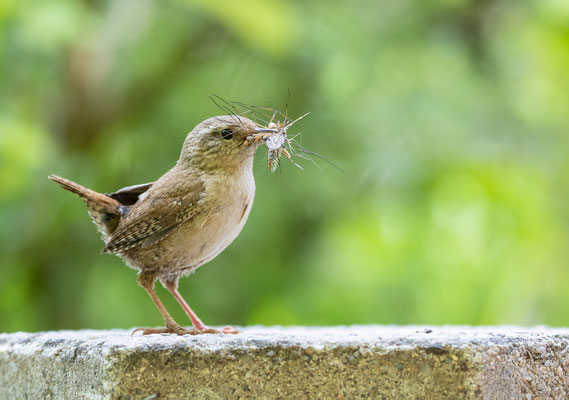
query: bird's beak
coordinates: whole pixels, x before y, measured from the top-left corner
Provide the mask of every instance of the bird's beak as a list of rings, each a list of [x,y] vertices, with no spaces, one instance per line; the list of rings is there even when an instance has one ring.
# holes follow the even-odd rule
[[[272,129],[261,127],[256,127],[255,129],[255,133],[277,133],[278,131],[279,130],[273,129]]]
[[[253,143],[257,145],[260,144],[263,140],[272,134],[274,134],[278,132],[278,130],[269,128],[261,127],[255,127],[253,131],[249,136],[247,141],[245,142],[245,146],[249,146],[252,142]]]

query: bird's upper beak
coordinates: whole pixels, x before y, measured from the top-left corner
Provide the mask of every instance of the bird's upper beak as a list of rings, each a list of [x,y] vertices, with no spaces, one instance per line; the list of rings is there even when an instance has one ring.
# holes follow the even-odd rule
[[[279,131],[275,129],[264,128],[266,127],[257,127],[256,126],[255,131],[256,134],[261,133],[276,133]]]

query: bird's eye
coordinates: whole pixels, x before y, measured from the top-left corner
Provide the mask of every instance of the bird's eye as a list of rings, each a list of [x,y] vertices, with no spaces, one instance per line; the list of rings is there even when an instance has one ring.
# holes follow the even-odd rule
[[[221,135],[223,139],[228,139],[226,140],[232,139],[233,135],[233,130],[229,129],[224,129],[221,131]]]

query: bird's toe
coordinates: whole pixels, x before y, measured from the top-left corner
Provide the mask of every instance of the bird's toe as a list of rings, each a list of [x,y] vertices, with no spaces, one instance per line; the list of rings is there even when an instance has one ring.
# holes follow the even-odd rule
[[[179,336],[186,335],[196,335],[202,333],[194,328],[187,329],[180,326],[176,324],[171,324],[163,328],[138,328],[133,331],[132,334],[133,335],[138,332],[141,332],[143,336],[145,335],[158,334],[162,334],[167,333],[181,335]]]
[[[226,334],[238,334],[239,332],[238,330],[231,326],[226,326],[221,329],[221,333]]]

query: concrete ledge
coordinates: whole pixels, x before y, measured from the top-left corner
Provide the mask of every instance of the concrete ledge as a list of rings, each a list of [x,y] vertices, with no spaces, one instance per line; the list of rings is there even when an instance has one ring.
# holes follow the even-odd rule
[[[240,335],[175,336],[171,335],[131,336],[129,331],[70,331],[0,334],[0,399],[63,399],[172,399],[191,398],[214,399],[239,398],[327,398],[340,399],[369,398],[400,399],[404,398],[437,399],[546,399],[569,398],[569,329],[500,327],[433,327],[353,326],[349,327],[315,328],[248,327]]]

